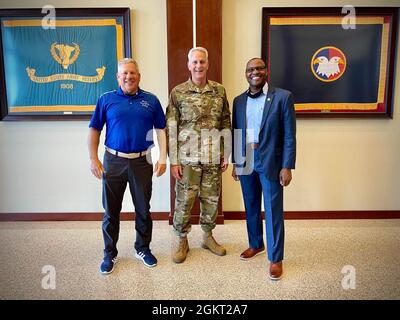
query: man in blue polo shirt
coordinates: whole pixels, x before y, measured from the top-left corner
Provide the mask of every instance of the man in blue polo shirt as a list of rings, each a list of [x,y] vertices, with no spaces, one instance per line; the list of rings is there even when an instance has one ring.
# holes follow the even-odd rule
[[[136,214],[135,222],[136,238],[134,246],[136,250],[135,257],[141,260],[148,267],[155,267],[158,261],[151,252],[150,245],[152,234],[152,220],[150,214],[150,201],[152,190],[152,181],[153,169],[150,150],[154,143],[152,139],[151,129],[155,128],[159,147],[159,159],[155,165],[154,170],[157,177],[161,176],[166,170],[166,149],[165,116],[158,98],[154,95],[139,88],[140,76],[138,65],[136,61],[127,57],[118,63],[118,69],[117,78],[119,86],[118,90],[105,93],[98,100],[95,111],[89,125],[88,145],[91,164],[91,171],[94,176],[102,180],[102,200],[105,211],[102,225],[103,237],[105,246],[104,253],[104,258],[100,266],[100,272],[107,275],[113,271],[118,252],[116,247],[119,236],[120,218],[123,196],[128,182]],[[101,131],[106,124],[105,150],[103,165],[98,158],[98,149]]]

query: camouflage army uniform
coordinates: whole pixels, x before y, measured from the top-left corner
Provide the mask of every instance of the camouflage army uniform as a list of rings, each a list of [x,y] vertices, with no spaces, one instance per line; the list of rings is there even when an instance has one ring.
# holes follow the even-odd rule
[[[222,130],[230,132],[231,124],[229,107],[224,87],[219,83],[209,80],[204,88],[199,88],[190,80],[175,87],[171,92],[166,113],[169,154],[171,165],[181,164],[182,168],[182,179],[176,181],[175,189],[176,193],[175,208],[173,225],[175,234],[181,236],[186,235],[190,230],[190,215],[196,196],[199,195],[201,216],[200,223],[203,231],[208,232],[215,228],[215,223],[217,216],[218,203],[221,186],[221,176],[220,161],[222,157],[228,158],[229,154],[224,154],[224,145],[219,139],[215,140],[210,136],[218,137]],[[225,144],[230,144],[230,138]]]

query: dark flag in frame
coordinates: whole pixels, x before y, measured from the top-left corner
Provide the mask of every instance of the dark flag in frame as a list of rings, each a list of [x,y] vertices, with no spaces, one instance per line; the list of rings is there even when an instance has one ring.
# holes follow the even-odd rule
[[[116,89],[117,62],[122,58],[131,56],[130,29],[130,8],[82,8],[76,9],[54,8],[54,24],[49,26],[41,9],[0,9],[0,86],[0,119],[8,120],[77,119],[87,119],[92,114],[98,97],[105,92]]]
[[[263,8],[262,51],[262,57],[267,61],[269,73],[269,84],[289,90],[294,94],[296,114],[302,116],[353,116],[392,117],[392,94],[396,36],[398,12],[396,8],[356,8],[354,19],[347,19],[346,14],[342,14],[342,8]],[[354,24],[349,27],[349,22]]]

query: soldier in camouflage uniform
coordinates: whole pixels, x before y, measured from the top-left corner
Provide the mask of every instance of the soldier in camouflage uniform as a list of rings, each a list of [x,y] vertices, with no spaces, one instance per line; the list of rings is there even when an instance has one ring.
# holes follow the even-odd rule
[[[189,80],[175,87],[171,92],[166,114],[171,174],[176,180],[176,195],[173,228],[176,238],[173,255],[173,261],[178,264],[185,260],[189,248],[187,236],[191,228],[190,221],[190,215],[196,196],[199,195],[201,216],[200,221],[201,227],[204,232],[202,246],[216,254],[222,256],[226,254],[226,250],[216,242],[212,235],[212,231],[215,227],[221,186],[221,172],[227,170],[230,145],[230,131],[231,125],[229,108],[224,87],[216,82],[207,80],[208,60],[208,51],[200,46],[190,50],[188,56],[188,67],[191,73]]]

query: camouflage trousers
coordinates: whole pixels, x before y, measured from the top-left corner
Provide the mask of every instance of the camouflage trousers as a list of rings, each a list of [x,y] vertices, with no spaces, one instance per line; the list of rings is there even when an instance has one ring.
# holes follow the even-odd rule
[[[182,180],[176,180],[175,190],[176,194],[174,216],[173,221],[174,233],[179,236],[184,236],[190,231],[191,227],[190,220],[191,212],[195,200],[198,194],[200,202],[200,222],[202,230],[206,232],[210,231],[215,228],[218,211],[218,204],[221,187],[221,170],[219,164],[198,164],[194,165],[182,165]]]

